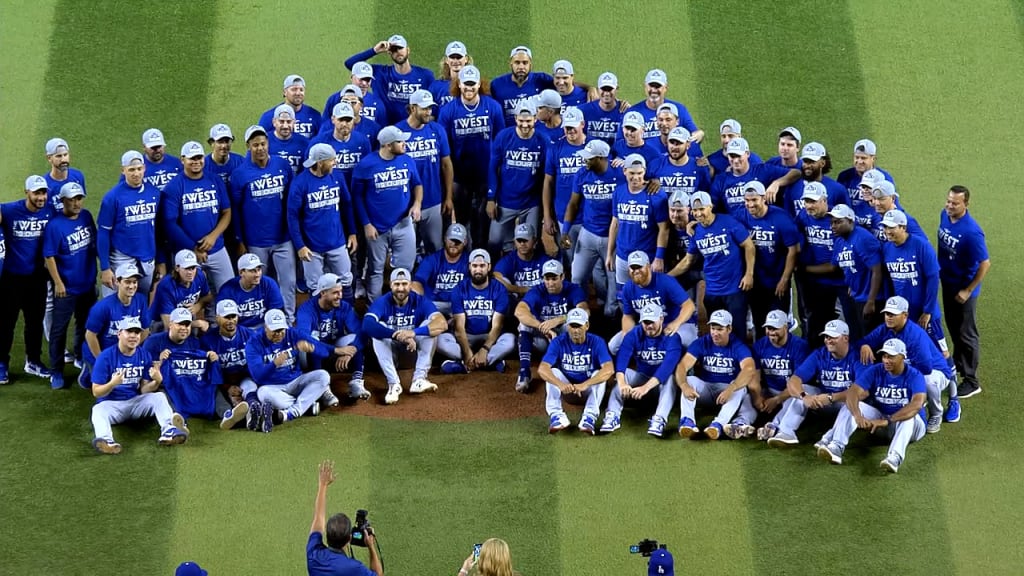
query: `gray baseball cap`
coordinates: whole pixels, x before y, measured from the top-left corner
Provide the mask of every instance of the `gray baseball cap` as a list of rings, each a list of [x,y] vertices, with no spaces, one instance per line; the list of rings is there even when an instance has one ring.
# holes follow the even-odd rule
[[[473,250],[470,254],[469,258],[469,262],[472,263],[478,259],[482,259],[485,263],[490,264],[491,260],[490,253],[483,249],[478,248]]]
[[[656,321],[660,319],[664,316],[664,310],[660,305],[654,302],[649,302],[640,311],[640,322],[652,321]]]
[[[264,316],[264,322],[266,327],[273,331],[284,329],[288,329],[287,319],[285,313],[279,309],[269,309]]]
[[[319,278],[314,291],[312,295],[316,296],[325,291],[337,287],[341,285],[341,281],[340,277],[332,273],[326,273]]]
[[[787,313],[780,310],[772,310],[767,314],[765,322],[763,324],[764,327],[770,327],[776,329],[780,329],[786,327],[788,324],[788,317]]]
[[[554,275],[556,276],[561,275],[565,272],[560,261],[552,259],[545,262],[542,267],[542,276]]]
[[[585,324],[589,321],[589,315],[587,311],[582,308],[574,307],[567,314],[566,324],[581,326]]]
[[[216,308],[216,315],[221,317],[236,316],[240,313],[236,302],[230,299],[226,299],[217,303]]]
[[[733,321],[731,313],[726,310],[717,310],[712,313],[707,324],[712,324],[722,326],[731,326]]]
[[[464,225],[457,223],[452,223],[449,227],[446,233],[446,239],[463,243],[465,243],[468,235],[468,233]]]
[[[392,283],[398,281],[411,281],[411,274],[407,269],[403,268],[396,268],[391,272],[389,281]]]

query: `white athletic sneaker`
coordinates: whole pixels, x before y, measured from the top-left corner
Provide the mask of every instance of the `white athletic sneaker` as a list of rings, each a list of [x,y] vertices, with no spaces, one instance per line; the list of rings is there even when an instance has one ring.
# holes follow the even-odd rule
[[[424,392],[437,390],[438,385],[424,378],[420,378],[413,381],[410,386],[409,392],[412,394],[419,394]]]
[[[335,407],[340,404],[340,400],[335,396],[331,390],[326,390],[318,401],[326,407]]]
[[[364,381],[360,379],[357,379],[350,381],[349,390],[349,397],[365,400],[369,399],[371,397],[371,393],[366,389]]]
[[[183,416],[176,412],[172,414],[172,426],[178,429],[183,432],[187,437],[190,433],[189,429]]]
[[[391,385],[390,386],[387,393],[385,397],[385,403],[389,405],[394,404],[398,402],[399,398],[403,391],[401,384],[396,383]]]
[[[891,455],[880,461],[879,468],[888,473],[897,474],[901,462],[898,457],[894,455]]]

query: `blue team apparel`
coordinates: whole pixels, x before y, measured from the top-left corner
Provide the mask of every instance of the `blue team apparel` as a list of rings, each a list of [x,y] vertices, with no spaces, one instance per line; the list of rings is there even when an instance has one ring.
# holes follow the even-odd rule
[[[143,328],[147,329],[150,324],[150,318],[146,296],[137,292],[131,299],[127,306],[121,303],[116,293],[107,296],[99,300],[90,311],[86,324],[86,330],[96,334],[102,351],[117,344],[118,326],[122,320],[130,318],[138,319]],[[87,364],[95,359],[89,346],[83,346],[83,355]]]
[[[728,343],[724,346],[715,345],[710,334],[701,337],[691,343],[686,353],[694,356],[697,360],[694,370],[694,375],[708,383],[731,383],[739,374],[741,370],[741,363],[748,358],[752,358],[749,348],[734,335],[730,335]]]
[[[344,245],[347,237],[356,233],[351,196],[343,178],[333,170],[322,176],[317,176],[310,170],[306,170],[295,177],[289,190],[287,202],[287,217],[289,237],[296,252],[305,246],[315,253],[322,254]]]
[[[661,223],[668,222],[668,198],[661,191],[651,194],[644,188],[635,193],[630,191],[627,184],[620,184],[615,190],[613,198],[613,213],[618,222],[616,245],[616,255],[625,261],[631,252],[639,250],[644,252],[653,260],[656,255],[657,241]]]
[[[306,155],[309,142],[307,139],[294,133],[287,139],[281,139],[272,131],[268,131],[267,135],[268,143],[268,149],[271,156],[281,158],[287,162],[293,174],[296,174],[303,170],[302,163]]]
[[[487,184],[492,143],[494,139],[506,126],[501,106],[497,101],[487,95],[480,95],[478,104],[470,106],[457,99],[441,107],[439,112],[438,121],[444,129],[449,138],[451,157],[456,181],[469,186],[478,186]]]
[[[908,405],[915,394],[927,393],[925,380],[921,373],[912,366],[906,365],[902,374],[898,375],[893,375],[885,371],[884,366],[880,364],[875,364],[863,370],[857,377],[857,385],[868,392],[867,402],[887,416],[892,416]],[[927,421],[926,409],[922,407],[918,414],[922,421]]]
[[[756,364],[762,375],[762,380],[769,389],[779,392],[785,390],[788,379],[792,376],[797,367],[803,363],[809,354],[810,350],[806,340],[793,334],[789,334],[785,345],[781,348],[774,345],[767,335],[754,342],[753,353]]]
[[[725,211],[736,218],[741,218],[743,213],[747,212],[744,197],[744,189],[749,182],[756,181],[768,188],[774,181],[787,175],[790,169],[782,166],[762,163],[754,165],[752,162],[747,172],[742,175],[736,175],[729,171],[717,172],[711,186],[710,195],[717,211]]]
[[[59,181],[53,178],[51,172],[44,173],[43,177],[46,181],[48,190],[48,203],[52,208],[55,214],[61,213],[63,209],[63,205],[62,201],[59,197],[59,193],[62,186],[68,183],[73,182],[78,183],[82,188],[84,192],[87,191],[84,173],[74,168],[68,167],[65,179]]]
[[[102,198],[97,224],[98,228],[97,248],[101,271],[111,268],[109,260],[112,249],[142,261],[154,260],[156,255],[156,240],[155,231],[160,192],[153,186],[145,182],[139,188],[131,188],[123,178]]]
[[[668,156],[661,156],[648,165],[646,174],[648,178],[657,178],[660,183],[660,191],[670,198],[675,192],[680,191],[690,195],[698,191],[706,191],[710,189],[711,183],[710,174],[707,167],[698,165],[695,157],[689,155],[687,162],[681,166],[677,166],[672,163]]]
[[[26,207],[26,200],[22,199],[0,205],[0,215],[2,215],[2,225],[8,248],[4,270],[11,274],[30,275],[43,270],[42,253],[44,231],[53,214],[47,205],[34,213]]]
[[[910,234],[900,247],[893,242],[886,242],[882,244],[884,264],[892,284],[893,295],[904,297],[909,302],[909,317],[913,322],[924,313],[931,313],[933,321],[938,319],[941,314],[938,300],[939,280],[939,266],[936,254],[930,244]]]
[[[443,158],[450,157],[449,140],[444,128],[437,122],[429,122],[418,129],[412,129],[407,120],[395,124],[400,131],[412,134],[405,144],[405,155],[414,160],[423,187],[421,208],[425,210],[440,205],[443,199],[441,164]]]
[[[263,317],[266,311],[272,309],[283,309],[284,305],[279,285],[275,280],[264,275],[258,284],[248,291],[241,287],[240,278],[233,278],[220,287],[217,294],[217,302],[229,299],[237,303],[239,314],[239,326],[258,328],[263,325]]]
[[[856,225],[847,239],[840,236],[834,236],[832,263],[842,271],[850,296],[855,302],[862,303],[866,302],[870,294],[871,280],[871,267],[881,264],[882,251],[881,244],[868,230]],[[885,299],[884,281],[883,287],[877,295],[877,299]]]
[[[165,154],[161,161],[156,163],[152,162],[148,156],[144,156],[145,171],[144,180],[145,183],[162,191],[167,184],[183,171],[183,165],[179,158],[174,156]]]
[[[303,140],[307,140],[316,136],[320,127],[322,120],[321,112],[315,108],[306,104],[302,104],[298,110],[293,110],[295,119],[294,124],[293,134],[303,137]],[[275,110],[282,104],[277,104],[264,112],[260,118],[258,124],[266,130],[268,136],[274,133],[273,121]]]
[[[490,84],[492,97],[500,103],[503,111],[505,125],[514,126],[515,110],[525,102],[537,95],[544,89],[554,89],[553,77],[543,72],[529,72],[522,86],[517,85],[510,72],[493,79]]]
[[[204,173],[217,177],[222,181],[225,190],[229,190],[230,177],[234,170],[244,163],[246,159],[241,155],[230,151],[227,159],[224,164],[219,164],[213,160],[212,154],[205,155]]]
[[[43,239],[42,254],[44,258],[54,258],[57,266],[58,273],[69,295],[78,295],[95,291],[97,268],[96,241],[97,231],[91,213],[83,208],[76,219],[71,219],[61,214],[52,219],[46,226]]]
[[[176,412],[180,413],[186,419],[192,416],[216,417],[216,391],[222,381],[218,362],[210,360],[205,350],[175,350],[161,363],[162,384]]]
[[[362,107],[359,114],[361,118],[373,121],[380,125],[390,125],[384,101],[372,91],[364,91],[362,97]],[[315,138],[311,138],[311,142],[316,138],[322,137],[326,133],[333,131],[332,115],[335,106],[342,101],[342,95],[340,91],[331,94],[326,101],[324,107],[321,119],[321,127]]]
[[[563,137],[555,141],[548,149],[545,164],[545,175],[553,177],[553,202],[556,221],[562,222],[575,185],[577,174],[586,169],[586,161],[576,153],[584,148],[584,144],[576,145],[571,143]],[[580,211],[577,211],[575,224],[580,223]]]
[[[357,131],[352,131],[347,140],[343,141],[336,139],[333,130],[328,131],[324,130],[310,142],[310,148],[317,143],[326,143],[334,149],[336,154],[336,163],[334,172],[342,176],[348,190],[352,191],[352,179],[355,168],[363,159],[371,154],[372,146],[367,136]]]
[[[310,576],[375,576],[377,575],[360,562],[348,556],[342,551],[330,549],[323,543],[323,534],[319,532],[314,532],[309,535],[307,543],[307,571]]]
[[[503,278],[515,286],[524,287],[533,287],[543,283],[542,267],[550,258],[542,249],[535,249],[531,260],[523,260],[516,251],[511,252],[502,257],[494,267],[494,272],[501,274]]]
[[[364,157],[353,173],[353,196],[360,224],[372,224],[380,234],[386,233],[397,224],[410,210],[413,198],[412,189],[422,184],[414,160],[405,155],[397,156],[390,160],[384,160],[378,153]]]
[[[504,285],[492,279],[488,280],[487,286],[481,289],[474,286],[472,280],[468,278],[454,288],[451,297],[452,315],[465,314],[465,332],[470,335],[485,335],[490,332],[494,314],[506,314],[509,306],[508,293]]]
[[[203,349],[212,351],[217,354],[221,374],[223,378],[236,380],[248,376],[247,364],[245,356],[245,347],[248,341],[256,332],[243,326],[238,326],[234,335],[230,338],[221,335],[218,330],[212,329],[204,334],[200,341]]]
[[[675,368],[679,363],[683,355],[683,348],[680,339],[675,335],[668,335],[663,333],[655,337],[648,336],[643,327],[638,325],[628,332],[624,337],[616,358],[616,372],[625,372],[629,366],[631,360],[635,358],[637,372],[648,378],[654,377],[662,384],[674,375]]]
[[[499,206],[513,210],[522,210],[539,206],[541,201],[545,157],[548,145],[544,137],[535,131],[530,137],[525,139],[520,137],[515,126],[510,126],[499,133],[492,144],[488,176],[487,200],[495,200]]]
[[[610,156],[612,159],[621,158],[623,159],[631,154],[638,154],[643,157],[648,167],[653,164],[662,157],[662,152],[655,146],[646,142],[639,146],[633,147],[628,145],[625,138],[619,138],[612,144]]]
[[[606,111],[600,107],[600,102],[596,100],[581,105],[579,108],[584,118],[584,129],[587,139],[601,139],[610,145],[614,143],[621,131],[621,124],[624,113],[619,110],[621,102],[617,100],[611,111]]]
[[[190,308],[211,292],[207,278],[202,268],[197,268],[195,277],[191,283],[184,285],[171,274],[164,277],[157,285],[152,304],[150,309],[152,320],[156,321],[161,319],[161,315],[169,315],[176,308]]]
[[[284,212],[288,190],[293,174],[288,162],[277,157],[270,155],[266,168],[261,168],[249,159],[233,172],[230,179],[230,195],[232,207],[232,224],[240,240],[247,246],[267,248],[287,241],[287,233]]]
[[[581,287],[568,281],[563,280],[562,289],[558,294],[551,294],[543,284],[534,286],[527,291],[522,300],[526,304],[535,318],[541,322],[551,319],[566,316],[571,309],[577,307],[580,303],[588,301],[586,295]]]
[[[768,205],[766,215],[757,219],[746,210],[736,219],[747,229],[756,250],[754,277],[757,286],[774,288],[781,278],[784,271],[789,247],[801,245],[801,235],[792,219],[779,207]]]
[[[214,230],[220,218],[220,213],[231,208],[227,189],[220,177],[205,171],[198,179],[191,179],[183,173],[167,184],[161,195],[160,212],[164,231],[170,244],[170,251],[175,253],[184,249],[193,250],[204,237]],[[217,237],[208,253],[215,253],[224,247],[223,235]]]
[[[717,296],[729,295],[737,292],[745,270],[745,261],[741,244],[749,238],[748,230],[735,219],[725,214],[718,214],[708,227],[697,223],[689,250],[689,254],[700,254],[704,260],[703,268],[706,285],[706,294]]]
[[[560,370],[570,384],[579,384],[590,378],[591,373],[599,370],[602,364],[613,361],[605,341],[595,334],[587,332],[583,343],[578,344],[573,342],[568,332],[563,332],[555,337],[551,342],[542,360],[553,367]]]
[[[431,301],[414,292],[410,292],[405,304],[400,306],[396,304],[391,294],[386,294],[376,299],[370,306],[363,319],[362,332],[365,336],[376,339],[390,339],[394,332],[400,330],[413,330],[419,336],[426,336],[429,332],[428,326],[421,326],[428,318],[437,313],[437,309]]]
[[[689,298],[687,293],[676,279],[667,274],[652,271],[647,286],[642,286],[632,281],[626,283],[623,289],[621,300],[624,314],[639,315],[640,311],[648,304],[658,304],[665,312],[665,323],[669,324],[677,319],[680,313],[681,307]]]
[[[361,321],[352,305],[342,300],[338,308],[334,308],[327,310],[321,309],[317,298],[310,298],[296,310],[296,322],[295,327],[300,333],[308,334],[315,339],[333,348],[334,342],[346,335],[359,333],[361,326]],[[363,349],[363,340],[357,337],[352,344],[358,351]],[[314,353],[314,358],[324,359],[328,356],[318,356]],[[312,366],[317,366],[317,362],[310,362]]]
[[[713,168],[716,175],[726,173],[730,167],[730,162],[723,149],[719,149],[706,156],[709,166]],[[752,166],[764,163],[763,159],[753,151],[749,151],[748,163]]]
[[[859,205],[865,205],[870,206],[870,204],[860,199],[860,186],[863,174],[857,172],[856,167],[851,167],[844,170],[837,175],[836,181],[847,190],[848,195],[852,203],[851,207],[855,209]],[[886,180],[895,184],[893,177],[886,171],[880,168],[876,167],[874,169],[881,173]]]
[[[889,328],[883,323],[866,335],[861,342],[857,343],[858,347],[866,345],[873,351],[880,350],[885,341],[892,339],[899,339],[905,344],[907,351],[906,362],[914,367],[925,375],[929,375],[933,371],[937,371],[951,379],[953,375],[952,369],[935,342],[925,329],[909,318],[903,329],[898,332]]]
[[[803,199],[802,198],[806,180],[800,179],[794,183],[786,187],[782,190],[783,206],[791,216],[795,218],[804,207]],[[827,203],[830,208],[840,204],[852,205],[846,189],[835,181],[827,176],[823,176],[820,183],[825,187],[827,194]]]
[[[253,380],[258,386],[287,384],[302,375],[299,359],[299,350],[297,345],[299,341],[306,341],[314,346],[314,356],[327,357],[333,350],[333,346],[328,346],[294,329],[286,329],[283,339],[276,343],[270,341],[267,337],[265,331],[260,331],[252,336],[246,344],[245,353],[249,372]],[[282,352],[287,354],[288,358],[282,365],[278,366],[274,363],[274,358]]]
[[[435,79],[432,71],[426,68],[410,64],[411,68],[410,72],[406,74],[399,73],[394,65],[371,64],[375,86],[382,91],[378,94],[383,100],[387,110],[387,115],[392,121],[406,116],[408,102],[411,95],[417,90],[429,88]],[[345,60],[345,67],[350,70],[358,62],[367,62],[376,55],[372,47]]]
[[[938,230],[938,259],[941,283],[962,289],[969,285],[976,275],[980,264],[989,258],[984,232],[968,211],[956,224],[950,220],[948,214],[943,210],[940,214]],[[977,297],[980,293],[981,283],[970,296]]]
[[[803,236],[799,260],[805,266],[812,265],[829,264],[833,262],[834,243],[835,239],[831,227],[831,217],[827,214],[819,218],[812,217],[805,209],[797,215],[796,222]],[[809,275],[809,280],[825,286],[843,286],[844,281],[842,276],[837,274],[829,275]]]
[[[452,292],[457,285],[469,276],[469,253],[464,251],[454,263],[448,261],[443,248],[424,258],[417,269],[414,280],[423,287],[425,298],[437,302],[450,302]]]
[[[573,186],[574,192],[582,196],[580,207],[576,212],[581,213],[583,228],[596,236],[604,238],[608,236],[614,209],[614,192],[621,185],[625,186],[625,178],[621,170],[608,168],[604,173],[599,174],[590,170],[582,170],[577,173],[576,180]]]
[[[851,349],[843,359],[836,359],[824,346],[813,351],[795,370],[793,374],[807,384],[814,382],[826,393],[838,393],[846,390],[854,380],[858,369],[863,367],[855,350]]]
[[[96,402],[129,400],[141,394],[140,389],[142,382],[151,380],[149,373],[153,361],[151,355],[139,346],[132,354],[126,355],[121,352],[118,346],[114,345],[103,350],[96,360],[91,372],[91,379],[93,384],[108,384],[115,374],[121,374],[123,382],[112,388],[106,396],[96,399]]]

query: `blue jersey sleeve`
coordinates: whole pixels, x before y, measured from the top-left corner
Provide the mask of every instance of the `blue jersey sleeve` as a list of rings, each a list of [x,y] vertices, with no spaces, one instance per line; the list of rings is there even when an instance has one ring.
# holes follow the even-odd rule
[[[814,380],[819,370],[820,350],[811,353],[804,362],[800,363],[794,372],[794,376],[799,377],[803,383],[808,384]]]
[[[606,342],[602,338],[588,333],[588,337],[592,337],[592,345],[595,361],[595,368],[598,368],[606,362],[612,362],[613,360]]]
[[[655,372],[654,377],[658,379],[659,383],[663,384],[673,377],[675,369],[681,360],[683,353],[681,340],[678,337],[672,336],[665,339],[665,355],[657,371]]]
[[[637,330],[642,328],[638,326],[625,334],[616,356],[615,369],[617,373],[625,373],[628,368],[631,361],[633,359],[637,340]]]

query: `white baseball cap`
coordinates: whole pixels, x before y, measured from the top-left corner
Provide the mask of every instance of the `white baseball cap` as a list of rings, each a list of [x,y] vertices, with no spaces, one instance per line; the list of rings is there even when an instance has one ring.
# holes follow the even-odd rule
[[[834,218],[853,220],[856,220],[856,215],[852,209],[847,204],[838,204],[830,210],[829,214]]]
[[[143,145],[148,148],[153,148],[159,146],[166,146],[164,136],[160,130],[155,128],[152,128],[147,130],[143,133],[142,140]]]
[[[788,324],[788,317],[787,313],[780,310],[772,310],[767,314],[765,322],[763,324],[764,327],[770,327],[776,329],[780,329],[786,327]]]
[[[907,313],[909,310],[909,304],[907,300],[900,296],[894,296],[887,299],[884,307],[882,311],[883,313],[898,314]]]
[[[608,144],[602,140],[596,139],[592,139],[585,144],[584,148],[575,153],[586,160],[597,157],[606,158],[610,155],[610,148]]]
[[[876,155],[877,148],[874,142],[868,139],[861,139],[856,142],[854,146],[854,152],[855,154],[859,153],[873,156]]]
[[[560,261],[552,259],[545,262],[542,267],[542,276],[553,275],[557,276],[563,274],[564,270],[562,265]]]
[[[817,142],[810,142],[803,147],[801,155],[801,159],[807,159],[813,161],[817,161],[828,154],[823,145]]]
[[[556,76],[561,74],[568,75],[574,75],[574,69],[572,63],[567,60],[561,59],[563,60],[557,60],[553,65],[552,74]],[[561,73],[559,72],[561,69]]]
[[[692,135],[685,127],[677,126],[668,133],[667,140],[683,143],[690,141]]]
[[[170,323],[178,324],[191,323],[193,320],[193,316],[190,310],[182,307],[173,309],[169,316]]]
[[[466,56],[468,52],[466,46],[462,42],[458,41],[452,41],[446,46],[445,53],[446,57],[450,57],[455,55],[462,56]]]
[[[332,273],[326,273],[319,278],[312,296],[316,296],[323,292],[339,286],[341,285],[341,281],[340,277]]]
[[[652,69],[646,74],[645,79],[645,84],[652,84],[667,85],[667,74],[663,70],[659,69]]]
[[[355,63],[352,68],[352,73],[351,75],[361,79],[372,78],[374,77],[372,66],[369,63],[362,61]]]
[[[397,281],[411,281],[411,275],[409,271],[404,268],[396,268],[391,272],[389,281],[393,283]]]
[[[175,266],[183,268],[189,268],[198,266],[198,262],[196,254],[192,251],[187,249],[182,249],[176,253],[174,258]]]
[[[877,351],[890,356],[901,355],[906,357],[907,353],[907,349],[905,344],[902,340],[895,338],[890,338],[884,342],[883,346]]]
[[[603,72],[598,78],[598,82],[597,87],[602,88],[609,87],[614,88],[618,88],[618,78],[614,73],[610,72]]]
[[[275,308],[267,311],[264,316],[264,322],[266,327],[273,331],[284,329],[288,328],[287,318],[283,311]]]
[[[489,252],[484,249],[478,248],[473,250],[470,254],[469,259],[470,264],[478,259],[485,261],[484,262],[490,265],[491,259]]]
[[[589,315],[587,311],[582,308],[574,307],[568,313],[566,323],[570,325],[574,325],[581,326],[585,324],[589,321]]]
[[[209,137],[210,140],[215,141],[225,138],[235,140],[231,129],[227,124],[219,123],[212,126],[210,130]]]
[[[253,270],[264,266],[264,264],[261,260],[258,255],[251,253],[247,253],[238,258],[237,267],[240,270]]]
[[[733,119],[727,119],[720,124],[720,134],[734,134],[738,135],[742,134],[742,129],[741,125],[737,120]]]
[[[707,324],[712,324],[722,326],[731,326],[733,321],[731,313],[726,310],[717,310],[712,313]]]
[[[622,123],[622,127],[632,127],[638,129],[643,129],[645,125],[644,117],[639,112],[633,111],[629,111],[623,116]]]
[[[58,137],[56,138],[52,138],[45,143],[45,150],[47,155],[52,155],[62,151],[59,149],[64,148],[64,151],[70,151],[67,142],[63,139]]]
[[[49,188],[46,181],[42,176],[36,175],[31,175],[25,179],[25,190],[30,191],[44,190]]]
[[[379,144],[383,146],[391,144],[395,142],[405,142],[411,137],[411,133],[407,132],[403,132],[395,126],[387,126],[380,131],[377,137]]]
[[[649,302],[640,310],[640,321],[643,322],[660,320],[664,315],[663,308],[658,304],[654,302]]]
[[[849,336],[849,327],[844,321],[837,319],[828,322],[823,331],[819,334],[822,335],[832,337]]]
[[[431,93],[429,91],[420,89],[412,93],[409,98],[409,104],[415,106],[422,108],[430,108],[436,104]]]
[[[576,106],[570,106],[565,109],[563,116],[562,125],[566,127],[577,128],[581,126],[584,121],[584,117],[581,111]]]
[[[216,308],[216,315],[221,317],[236,316],[240,313],[236,302],[230,299],[225,299],[217,303]]]
[[[899,210],[891,210],[886,212],[883,218],[882,222],[885,227],[892,228],[900,226],[908,226],[908,220],[905,213]]]
[[[737,137],[732,140],[726,145],[726,149],[725,151],[726,155],[742,155],[750,151],[749,145],[746,139],[741,137]]]
[[[196,141],[189,141],[182,146],[180,155],[185,158],[193,158],[197,156],[203,156],[205,152],[201,144]]]

